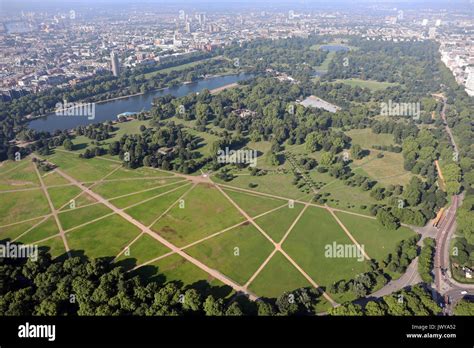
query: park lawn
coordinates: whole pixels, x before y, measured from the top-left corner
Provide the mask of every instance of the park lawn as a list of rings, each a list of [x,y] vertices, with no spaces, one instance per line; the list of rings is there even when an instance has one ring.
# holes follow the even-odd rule
[[[302,204],[295,203],[293,208],[289,208],[288,206],[282,208],[258,218],[254,221],[276,242],[280,242],[284,235],[295,220],[303,208]]]
[[[367,175],[371,178],[374,179],[384,185],[395,185],[399,184],[404,185],[408,184],[413,175],[412,173],[404,169],[404,160],[402,154],[385,151],[371,150],[370,155],[360,160],[355,160],[351,166],[354,168],[362,168]],[[385,157],[377,158],[377,154],[382,152]]]
[[[326,289],[335,282],[343,279],[348,280],[363,272],[368,271],[368,267],[366,262],[356,260],[358,258],[348,257],[342,258],[326,257],[325,252],[326,246],[332,246],[334,242],[338,244],[354,245],[332,216],[324,208],[309,207],[298,222],[283,244],[283,248],[309,275],[316,283]]]
[[[152,229],[165,238],[176,245],[183,246],[234,225],[245,220],[245,219],[240,213],[217,188],[206,184],[199,184],[188,193],[184,199],[184,209],[177,204],[155,224]]]
[[[362,129],[352,129],[344,133],[352,139],[351,143],[360,145],[364,149],[368,149],[372,151],[371,149],[373,145],[379,145],[384,146],[395,145],[394,138],[392,134],[377,134],[373,132],[371,128],[366,128]]]
[[[370,257],[380,261],[388,254],[394,252],[398,243],[415,235],[414,231],[408,228],[403,226],[396,230],[391,230],[384,227],[375,219],[365,218],[341,212],[336,212],[336,214],[353,236],[357,240],[359,244],[364,245],[365,250]]]
[[[76,198],[74,198],[74,205],[71,204],[72,202],[63,207],[60,211],[66,211],[83,207],[87,205],[98,204],[98,201],[87,193],[83,191],[81,195]]]
[[[149,120],[134,120],[121,123],[115,123],[113,126],[118,129],[111,133],[110,132],[111,137],[99,142],[99,146],[103,147],[108,150],[108,144],[109,144],[115,141],[119,141],[121,137],[125,134],[140,134],[140,126],[143,125],[147,127],[149,126]],[[77,153],[84,153],[87,148],[91,146],[94,140],[87,137],[83,135],[79,135],[72,139],[73,145],[73,151]],[[107,154],[103,157],[119,160],[117,156],[111,156]],[[63,146],[59,146],[58,149],[65,150]]]
[[[179,71],[187,69],[198,65],[203,63],[207,61],[212,58],[204,58],[204,59],[182,64],[177,66],[165,68],[151,72],[144,74],[145,79],[150,79],[159,74],[166,74],[172,71]]]
[[[65,185],[72,185],[69,181],[59,174],[53,170],[48,172],[43,175],[42,176],[43,181],[45,185],[45,186],[50,187],[48,186]]]
[[[90,206],[80,208],[70,209],[66,211],[58,213],[58,217],[63,228],[66,231],[72,228],[89,222],[105,215],[112,213],[112,210],[106,206],[102,204],[95,204]]]
[[[252,217],[254,217],[268,211],[286,204],[288,204],[288,201],[274,198],[249,194],[242,192],[225,189],[226,194],[241,208],[248,214]]]
[[[173,173],[159,170],[149,167],[141,167],[134,169],[130,169],[122,167],[116,171],[107,178],[107,180],[117,179],[134,178],[143,178],[148,177],[152,178],[159,177],[169,177],[173,176]]]
[[[51,162],[55,164],[63,171],[72,177],[79,181],[84,182],[96,181],[101,179],[111,172],[121,164],[115,163],[110,161],[98,158],[93,158],[87,159],[79,158],[79,153],[59,151],[60,150],[55,150],[55,154]]]
[[[151,224],[159,217],[187,191],[190,189],[191,185],[183,185],[174,191],[148,201],[130,208],[126,209],[125,212],[142,223],[147,226]]]
[[[284,174],[268,173],[268,174],[261,176],[240,175],[235,177],[232,181],[226,182],[214,176],[211,179],[217,183],[258,192],[270,194],[290,199],[305,200],[311,199],[312,195],[300,191],[296,186],[292,184],[293,174]],[[249,188],[250,183],[257,184],[257,187]]]
[[[9,226],[1,227],[0,228],[0,240],[8,239],[13,240],[30,229],[35,225],[39,223],[43,219],[42,217],[29,221]]]
[[[37,244],[39,248],[43,247],[46,247],[51,255],[53,259],[66,254],[66,250],[62,238],[59,236],[47,240]]]
[[[175,190],[180,187],[187,185],[189,181],[182,180],[184,181],[174,182],[169,185],[168,184],[162,185],[156,188],[154,188],[144,192],[131,194],[125,197],[113,198],[110,199],[111,203],[120,208],[125,208],[142,202],[146,203],[144,201],[166,193]]]
[[[130,245],[129,249],[120,255],[115,261],[115,262],[123,267],[128,270],[165,254],[171,251],[170,249],[149,235],[144,233],[134,242]]]
[[[185,287],[198,287],[198,284],[204,281],[211,286],[221,286],[224,284],[193,264],[177,254],[173,254],[144,267],[138,268],[137,273],[152,278],[149,280],[164,284],[170,282],[177,282],[181,284]]]
[[[48,188],[47,190],[55,208],[58,209],[62,207],[67,203],[80,194],[83,191],[79,187],[72,185],[74,186],[65,186]]]
[[[160,179],[140,180],[112,181],[108,181],[102,182],[92,188],[92,190],[105,198],[109,199],[120,196],[137,192],[156,187],[162,186],[166,184],[175,182],[179,180],[184,180],[181,178],[164,178]]]
[[[246,144],[251,150],[256,150],[258,155],[257,160],[257,168],[262,169],[273,170],[278,168],[282,168],[286,167],[284,162],[277,166],[273,165],[271,162],[270,156],[272,152],[271,149],[272,143],[269,141],[261,141],[255,142],[251,141]]]
[[[213,143],[220,139],[218,136],[205,132],[201,132],[187,127],[183,129],[186,133],[187,133],[200,139],[200,140],[197,146],[197,149],[192,152],[198,152],[202,154],[204,156],[208,156],[215,155],[212,151],[211,152]]]
[[[253,225],[246,223],[224,233],[196,245],[186,250],[186,253],[194,257],[210,267],[219,271],[240,284],[245,284],[270,254],[273,249],[272,245]]]
[[[377,201],[372,197],[370,195],[370,191],[364,191],[359,187],[352,187],[347,185],[342,181],[337,179],[333,182],[329,183],[318,192],[323,195],[329,192],[329,196],[323,197],[327,200],[326,204],[331,207],[369,215],[368,209],[362,209],[362,205],[368,207],[372,204],[379,204],[384,202],[382,201]]]
[[[367,88],[373,91],[376,91],[386,89],[386,88],[399,85],[398,83],[382,82],[377,81],[373,80],[364,80],[356,78],[350,78],[348,79],[337,79],[333,82],[336,83],[343,83],[348,85],[352,87],[356,87]]]
[[[17,240],[26,244],[36,242],[52,236],[60,233],[56,223],[54,217],[51,217],[24,235]]]
[[[2,166],[0,174],[0,190],[10,190],[30,188],[35,187],[39,187],[40,183],[33,164],[30,159],[25,159],[19,162],[11,161],[6,161],[6,164]]]
[[[8,192],[0,193],[0,201],[2,202],[0,205],[0,225],[4,225],[29,219],[42,216],[51,212],[46,198],[42,190],[29,190],[27,191]]]
[[[139,235],[140,231],[137,227],[128,222],[118,215],[113,215],[77,229],[66,234],[66,238],[71,249],[77,251],[84,250],[86,256],[95,258],[100,257],[114,257],[134,239]]]
[[[276,252],[275,254],[268,263],[252,282],[249,286],[249,288],[252,292],[261,297],[272,298],[277,298],[286,292],[290,292],[303,287],[310,287],[311,285],[307,280],[280,252]]]
[[[329,51],[325,59],[321,64],[321,65],[313,67],[315,70],[320,71],[326,71],[329,69],[329,65],[331,61],[332,61],[336,54],[336,52],[334,51]]]

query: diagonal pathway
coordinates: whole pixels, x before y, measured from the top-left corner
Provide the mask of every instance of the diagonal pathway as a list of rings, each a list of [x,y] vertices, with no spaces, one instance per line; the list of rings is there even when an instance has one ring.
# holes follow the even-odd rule
[[[365,259],[367,260],[371,260],[371,259],[365,251],[364,249],[352,235],[350,232],[334,212],[333,209],[327,206],[326,208],[327,210],[332,216],[343,230],[346,234],[362,253],[363,254]]]
[[[255,223],[254,219],[247,214],[242,208],[235,203],[219,185],[215,185],[216,188],[231,202],[248,221],[250,223],[258,230],[273,244],[275,249],[283,254],[293,265],[310,283],[314,287],[320,290],[322,294],[334,307],[337,303],[304,271],[286,252],[282,249],[280,244],[275,242],[257,223]],[[307,203],[303,202],[303,204],[309,204]],[[268,259],[265,261],[267,262],[270,260]]]
[[[247,289],[229,278],[225,276],[216,270],[211,268],[187,254],[158,234],[152,231],[151,229],[129,215],[122,210],[118,208],[98,194],[88,188],[75,179],[58,169],[59,174],[72,183],[112,210],[126,220],[137,227],[142,231],[157,240],[188,261],[223,283],[232,287],[235,291],[247,294],[251,300],[256,300],[257,296],[248,291]]]
[[[35,170],[38,177],[44,194],[47,199],[50,209],[55,220],[62,240],[66,251],[68,255],[69,257],[70,255],[70,249],[68,245],[66,237],[62,226],[59,220],[57,210],[55,209],[51,199],[48,191],[41,176],[36,164],[33,164]]]

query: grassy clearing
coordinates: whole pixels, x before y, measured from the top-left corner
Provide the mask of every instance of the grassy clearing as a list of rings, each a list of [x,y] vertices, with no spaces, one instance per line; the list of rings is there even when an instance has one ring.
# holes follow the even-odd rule
[[[148,73],[144,75],[146,79],[149,79],[154,77],[159,74],[166,74],[172,71],[181,71],[198,65],[204,63],[210,59],[212,58],[206,58],[204,59],[198,60],[193,62],[187,63],[172,67],[162,69]]]
[[[134,169],[128,169],[122,167],[115,172],[107,178],[107,180],[116,179],[132,178],[153,177],[165,177],[172,176],[172,173],[158,170],[148,167],[142,167]]]
[[[0,225],[4,225],[37,217],[50,213],[49,205],[42,190],[31,190],[29,191],[23,191],[4,193],[0,193],[0,201],[2,202],[0,205]]]
[[[356,258],[342,258],[326,257],[325,252],[326,246],[332,246],[334,242],[338,244],[352,245],[351,241],[327,210],[321,208],[309,207],[305,212],[292,231],[283,245],[283,249],[309,274],[316,283],[326,288],[335,282],[344,279],[348,280],[358,274],[368,270],[366,263],[358,261]]]
[[[93,187],[92,190],[107,199],[124,195],[160,186],[180,180],[182,181],[182,178],[165,178],[167,179],[144,180],[131,180],[116,182],[117,181],[103,182]]]
[[[380,145],[384,146],[395,145],[393,135],[389,134],[379,134],[373,133],[372,129],[368,128],[362,129],[355,129],[347,131],[344,133],[352,139],[352,144],[359,144],[362,148],[366,149],[370,149],[374,145]]]
[[[65,231],[75,227],[91,221],[112,212],[113,211],[103,204],[97,204],[81,208],[70,209],[64,212],[59,212],[58,217],[62,226]]]
[[[361,217],[348,214],[341,212],[336,212],[337,215],[345,226],[346,226],[357,241],[361,244],[365,246],[365,251],[373,258],[380,261],[389,253],[394,252],[397,244],[402,240],[412,237],[414,233],[410,228],[402,227],[396,230],[390,230],[385,228],[376,220]]]
[[[85,159],[79,158],[79,153],[74,153],[55,151],[54,157],[51,161],[59,167],[59,168],[79,181],[85,182],[90,181],[95,181],[99,180],[111,172],[111,171],[119,166],[119,164],[97,158]]]
[[[293,175],[291,174],[273,174],[269,173],[269,174],[262,176],[239,175],[229,182],[225,182],[215,177],[211,177],[213,181],[238,188],[249,189],[253,191],[276,195],[282,197],[286,197],[290,199],[297,199],[306,200],[310,199],[313,195],[301,192],[296,186],[292,185]],[[248,188],[251,183],[258,185],[253,188]]]
[[[327,201],[326,204],[331,207],[347,210],[369,215],[367,208],[362,210],[362,205],[369,206],[372,204],[380,203],[384,201],[377,201],[371,197],[369,191],[364,191],[358,187],[351,187],[345,184],[340,180],[335,180],[320,190],[319,193],[323,195],[329,193],[329,195],[324,197]],[[355,170],[354,172],[359,172]]]
[[[176,205],[152,227],[152,229],[171,242],[179,246],[183,246],[197,240],[236,224],[245,220],[235,207],[215,188],[209,185],[199,184],[190,191],[184,199],[184,209]]]
[[[68,204],[63,208],[59,211],[68,211],[74,209],[80,208],[93,203],[97,203],[98,201],[87,193],[83,192],[81,195],[74,199],[74,202],[75,206],[71,204]]]
[[[373,80],[364,80],[356,78],[350,78],[348,79],[337,79],[333,82],[336,83],[343,83],[348,85],[352,87],[356,87],[367,88],[373,91],[376,91],[385,89],[389,87],[396,86],[398,86],[398,83],[381,82]]]
[[[4,165],[2,165],[0,173],[0,190],[11,190],[28,188],[35,187],[39,187],[40,185],[34,166],[30,159],[25,159],[19,162],[11,161],[6,161]]]
[[[170,282],[177,282],[185,287],[202,288],[216,287],[213,292],[223,297],[229,294],[233,290],[229,287],[224,285],[218,280],[214,278],[207,273],[177,254],[174,254],[146,266],[144,266],[137,270],[137,273],[145,277],[152,276],[151,280],[163,284]]]
[[[43,218],[39,218],[31,221],[26,222],[17,224],[10,226],[4,227],[0,227],[0,240],[9,239],[13,240],[36,224],[40,222]]]
[[[144,224],[148,226],[171,206],[171,204],[175,203],[179,198],[182,195],[190,188],[190,185],[184,185],[177,190],[172,192],[151,200],[147,202],[130,208],[126,210],[127,213]]]
[[[119,198],[112,198],[111,201],[116,207],[123,208],[128,207],[132,205],[137,204],[147,199],[154,197],[158,195],[172,190],[185,185],[189,182],[185,181],[181,181],[171,184],[173,185],[161,186],[156,188],[148,191],[134,194],[125,197]]]
[[[186,250],[188,254],[200,260],[208,266],[218,270],[240,284],[244,284],[259,267],[272,251],[272,245],[266,239],[253,225],[246,224],[237,227],[213,238],[205,241]]]
[[[49,186],[60,185],[72,185],[69,181],[55,171],[51,171],[42,175],[42,178],[45,185],[49,187]]]
[[[143,234],[129,247],[128,251],[126,251],[115,261],[126,269],[131,269],[136,266],[165,254],[171,250],[149,235],[147,234]]]
[[[273,198],[253,195],[231,190],[224,190],[235,203],[252,217],[253,217],[280,206],[288,203],[287,201]]]
[[[51,199],[55,208],[58,209],[82,192],[80,188],[76,186],[66,186],[62,187],[58,187],[48,188],[48,192]]]
[[[76,251],[84,251],[86,256],[93,257],[114,257],[140,233],[139,229],[116,214],[108,217],[85,226],[71,232],[66,235],[70,248]]]
[[[259,296],[270,298],[277,298],[285,292],[295,290],[299,288],[311,286],[304,276],[279,252],[276,252],[269,262],[249,286],[250,290]]]
[[[50,217],[44,222],[39,225],[17,240],[25,244],[29,243],[33,243],[60,233],[56,223],[54,217]]]
[[[294,208],[284,207],[280,209],[256,219],[255,221],[275,242],[279,242],[282,238],[303,208],[303,205],[295,203]]]
[[[58,257],[61,256],[65,256],[66,254],[66,250],[64,246],[64,242],[60,236],[57,237],[53,238],[52,238],[48,240],[38,243],[38,247],[46,247],[48,251],[52,256],[53,259]]]

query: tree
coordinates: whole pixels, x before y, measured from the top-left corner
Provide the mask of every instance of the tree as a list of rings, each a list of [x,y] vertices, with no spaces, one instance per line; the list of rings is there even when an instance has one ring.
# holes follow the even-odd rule
[[[221,299],[217,299],[217,300],[211,295],[209,295],[206,299],[203,307],[204,311],[207,316],[221,316],[224,314],[223,307],[223,300]]]
[[[321,165],[325,166],[329,166],[333,163],[334,159],[334,155],[332,153],[328,152],[322,152],[320,162]]]
[[[397,229],[400,225],[398,219],[385,209],[379,209],[376,216],[378,221],[382,224],[385,228],[393,230]]]
[[[70,139],[66,139],[63,143],[64,148],[68,151],[72,151],[74,147],[74,146],[71,140]]]
[[[466,299],[462,299],[462,300],[458,302],[454,309],[454,314],[460,316],[474,316],[474,302],[472,302]]]

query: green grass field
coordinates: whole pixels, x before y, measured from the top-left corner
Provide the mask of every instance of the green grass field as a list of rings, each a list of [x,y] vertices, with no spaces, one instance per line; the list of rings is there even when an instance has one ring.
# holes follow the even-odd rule
[[[255,221],[275,242],[279,242],[300,213],[303,208],[302,204],[295,203],[293,208],[289,208],[289,206],[286,206],[280,209],[268,214],[255,219]]]
[[[149,235],[147,234],[142,234],[137,240],[130,245],[128,249],[123,252],[117,259],[117,263],[121,265],[126,269],[130,269],[138,265],[140,265],[148,261],[152,260],[169,252],[171,250]]]
[[[244,221],[244,217],[238,211],[217,189],[207,185],[199,184],[190,191],[183,200],[184,206],[176,205],[152,227],[152,229],[171,242],[179,246],[183,246],[234,225],[240,222]]]
[[[365,250],[370,257],[380,261],[389,253],[394,253],[396,246],[400,241],[414,236],[414,232],[410,229],[406,227],[401,227],[396,230],[390,230],[385,228],[376,220],[352,215],[341,212],[336,212],[336,214],[342,222],[358,242],[365,247]]]
[[[176,202],[184,193],[190,189],[191,185],[182,185],[177,189],[172,192],[167,193],[159,197],[152,199],[148,201],[129,208],[125,210],[127,213],[139,221],[148,226],[149,225],[170,207],[170,205]]]
[[[386,88],[399,85],[397,83],[381,82],[373,80],[365,80],[354,78],[350,78],[348,79],[337,79],[333,82],[336,83],[343,83],[348,85],[352,87],[356,87],[367,88],[374,91],[386,89]]]
[[[254,217],[268,211],[286,204],[288,204],[288,201],[273,198],[269,197],[265,197],[249,194],[239,191],[235,191],[228,189],[224,190],[229,197],[250,216]]]
[[[26,244],[30,243],[34,243],[44,239],[60,233],[55,220],[52,216],[45,221],[37,226],[27,233],[19,238],[18,241]]]
[[[139,234],[138,228],[126,221],[121,217],[117,215],[113,215],[77,229],[66,234],[70,248],[79,251],[84,250],[86,256],[93,257],[115,256],[129,243]]]
[[[321,286],[328,287],[335,282],[344,279],[348,280],[358,274],[367,270],[366,263],[358,261],[356,257],[325,257],[326,246],[332,246],[334,243],[348,245],[353,245],[351,241],[327,210],[321,208],[309,207],[305,212],[283,244],[283,248],[312,278],[317,283]]]
[[[257,276],[249,286],[249,289],[260,296],[271,298],[278,298],[282,293],[304,287],[310,287],[311,285],[303,275],[297,271],[294,267],[280,252],[276,252],[264,269]]]
[[[0,226],[33,218],[48,214],[50,211],[48,203],[42,191],[43,190],[30,190],[28,191],[4,192],[0,194],[0,201],[2,202],[0,205]]]
[[[0,190],[12,190],[29,188],[36,187],[40,186],[39,180],[35,171],[32,163],[29,159],[25,159],[17,162],[15,161],[6,161],[0,168]]]
[[[112,213],[112,211],[106,206],[102,204],[93,205],[81,208],[70,209],[67,211],[59,213],[58,217],[63,228],[66,231],[72,228],[89,222],[105,215]]]
[[[272,251],[272,244],[252,225],[246,224],[226,232],[211,239],[185,250],[188,254],[200,260],[210,267],[216,269],[240,284],[244,284],[259,267]]]

